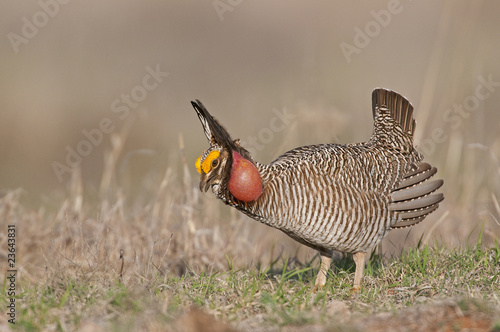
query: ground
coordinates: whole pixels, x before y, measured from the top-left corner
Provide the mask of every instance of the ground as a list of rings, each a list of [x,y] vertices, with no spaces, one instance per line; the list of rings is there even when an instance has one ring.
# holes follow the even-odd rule
[[[298,255],[270,254],[271,261],[257,261],[252,264],[241,264],[230,255],[241,255],[233,242],[225,242],[226,248],[217,247],[219,242],[180,236],[189,233],[188,225],[168,234],[160,223],[155,224],[143,214],[121,216],[117,201],[97,218],[88,217],[84,212],[73,211],[69,199],[54,215],[42,210],[35,211],[24,208],[20,202],[21,191],[12,191],[3,196],[0,206],[2,228],[15,225],[17,279],[15,283],[15,325],[8,321],[10,317],[5,314],[0,317],[1,330],[44,331],[106,331],[110,330],[131,331],[141,330],[158,331],[401,331],[455,331],[459,330],[500,331],[500,246],[482,244],[481,232],[475,245],[458,248],[421,244],[395,257],[383,257],[373,253],[367,264],[361,293],[351,293],[354,265],[351,256],[338,255],[329,273],[326,286],[316,293],[312,292],[315,276],[319,267],[319,257],[315,255],[304,261]],[[1,257],[8,257],[7,235],[2,233]],[[12,286],[4,274],[4,294]],[[223,253],[218,256],[208,251],[211,246]],[[1,305],[5,308],[10,298],[1,298]],[[203,254],[197,247],[207,249]],[[241,229],[232,230],[244,235]],[[233,226],[243,222],[236,220]]]

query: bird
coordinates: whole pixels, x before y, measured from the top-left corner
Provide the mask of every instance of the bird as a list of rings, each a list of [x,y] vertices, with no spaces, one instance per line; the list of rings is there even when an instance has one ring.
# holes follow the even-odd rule
[[[392,230],[414,226],[437,209],[444,196],[439,190],[445,182],[441,179],[429,180],[437,173],[437,168],[423,161],[423,156],[412,143],[416,124],[411,103],[397,92],[377,87],[372,93],[373,133],[367,142],[343,144],[326,143],[298,147],[284,153],[267,165],[255,161],[249,151],[242,146],[239,139],[233,140],[225,128],[207,110],[199,100],[191,101],[210,145],[196,161],[196,168],[200,175],[199,189],[203,192],[212,191],[218,199],[256,220],[283,232],[296,241],[318,251],[321,258],[321,265],[315,281],[314,291],[324,288],[334,252],[351,253],[355,264],[355,270],[352,291],[360,292],[364,272],[366,255],[376,245]]]

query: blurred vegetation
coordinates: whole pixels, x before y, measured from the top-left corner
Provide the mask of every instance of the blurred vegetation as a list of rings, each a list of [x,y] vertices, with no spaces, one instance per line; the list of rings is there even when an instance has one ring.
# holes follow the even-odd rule
[[[177,317],[194,305],[204,311],[185,314],[189,322],[205,316],[205,327],[214,324],[214,316],[245,331],[261,326],[306,326],[317,324],[342,329],[345,321],[355,331],[369,323],[358,315],[400,309],[409,320],[415,312],[404,309],[420,303],[431,304],[426,310],[458,317],[453,328],[475,320],[498,324],[498,272],[500,221],[500,70],[499,1],[372,1],[363,3],[236,1],[222,15],[211,1],[141,3],[117,1],[60,4],[54,0],[35,2],[10,2],[1,4],[0,85],[0,257],[7,257],[5,231],[8,224],[17,225],[20,329],[94,330],[125,329],[148,321],[149,330],[163,330],[164,324],[184,324]],[[256,159],[266,163],[295,146],[326,142],[345,143],[369,139],[372,127],[370,92],[377,86],[396,90],[413,102],[417,124],[416,143],[445,180],[445,198],[438,211],[414,228],[391,232],[369,261],[362,295],[351,299],[348,294],[352,275],[352,260],[339,257],[325,292],[314,296],[308,290],[319,264],[317,254],[276,231],[251,220],[199,190],[194,161],[208,145],[189,101],[199,98],[234,137],[253,145]],[[356,45],[362,38],[365,44],[347,58],[340,45]],[[280,114],[290,115],[279,130],[271,130]],[[394,314],[388,324],[400,324],[405,317]]]
[[[323,142],[349,143],[368,139],[372,131],[370,92],[376,87],[394,89],[407,97],[414,105],[417,122],[416,143],[445,180],[445,200],[438,211],[417,227],[393,232],[381,243],[382,254],[399,256],[409,248],[474,246],[480,236],[485,249],[498,247],[500,228],[500,85],[500,49],[498,41],[500,3],[495,1],[400,1],[398,9],[383,25],[376,20],[394,1],[313,4],[294,0],[285,2],[242,1],[221,17],[211,1],[142,3],[115,1],[59,4],[27,41],[13,47],[12,35],[22,36],[27,21],[32,22],[43,9],[39,2],[2,4],[0,25],[5,36],[0,42],[0,156],[0,204],[2,223],[18,225],[22,253],[23,278],[34,285],[64,269],[77,270],[89,267],[115,284],[120,249],[124,249],[126,266],[134,266],[134,274],[159,287],[153,274],[172,270],[182,276],[187,266],[198,273],[207,267],[224,270],[229,256],[236,266],[268,265],[277,257],[313,263],[316,253],[226,207],[210,194],[199,194],[194,161],[208,145],[189,100],[200,99],[234,137],[250,142],[272,124],[278,113],[286,112],[293,118],[256,148],[256,159],[266,163],[292,147]],[[340,47],[344,43],[353,44],[369,26],[380,26],[348,60]],[[112,288],[110,297],[119,302],[123,295],[130,310],[138,309],[127,298],[127,290]],[[77,295],[88,291],[73,285],[73,277],[65,279],[61,288],[74,287]],[[262,298],[263,304],[277,300]]]
[[[369,137],[372,127],[370,92],[378,86],[394,89],[409,98],[416,109],[417,127],[416,142],[445,180],[445,203],[426,225],[410,231],[419,235],[447,212],[431,236],[455,245],[461,244],[472,229],[477,236],[478,224],[485,223],[485,237],[494,241],[500,228],[499,190],[500,186],[500,113],[496,111],[500,103],[500,92],[494,84],[491,91],[481,88],[488,96],[471,105],[482,79],[500,82],[497,12],[500,4],[494,1],[457,2],[447,1],[392,2],[374,1],[365,4],[329,3],[318,5],[294,1],[281,4],[259,1],[241,2],[227,11],[218,10],[211,2],[161,3],[148,4],[113,1],[106,4],[97,3],[52,5],[52,15],[23,43],[13,44],[13,34],[23,37],[28,23],[45,11],[39,3],[11,3],[3,6],[1,25],[6,37],[1,40],[0,120],[0,190],[23,188],[22,202],[35,208],[49,205],[68,194],[72,169],[67,160],[77,160],[81,173],[83,198],[91,204],[97,203],[110,179],[102,181],[107,153],[113,149],[112,134],[127,136],[113,165],[114,181],[128,198],[146,190],[149,184],[171,167],[176,182],[181,166],[178,150],[178,134],[183,133],[186,158],[190,166],[207,144],[189,101],[198,97],[234,136],[246,141],[270,125],[276,111],[285,111],[295,118],[257,150],[256,158],[266,163],[292,147],[314,143],[363,141]],[[145,89],[145,78],[156,69],[166,74],[153,88]],[[363,46],[347,57],[340,46],[345,44]],[[110,120],[112,129],[98,135],[103,119]],[[364,45],[360,45],[360,31],[365,34]],[[379,28],[367,35],[371,25]],[[80,161],[73,155],[80,150]]]
[[[251,233],[246,223],[233,216],[222,224],[214,208],[216,200],[193,200],[190,189],[173,193],[169,180],[172,173],[168,171],[157,185],[156,197],[140,208],[128,205],[120,191],[109,193],[100,206],[97,217],[82,206],[77,182],[73,194],[60,204],[60,210],[55,214],[28,210],[19,203],[21,191],[12,191],[0,199],[0,227],[16,224],[16,329],[23,331],[54,330],[106,331],[112,329],[162,331],[202,331],[208,326],[217,326],[214,331],[235,329],[239,331],[274,330],[287,327],[305,331],[313,327],[321,331],[338,330],[385,330],[389,327],[404,326],[411,330],[416,324],[430,331],[436,327],[469,328],[485,331],[497,324],[500,311],[500,250],[498,243],[492,246],[483,244],[483,233],[473,240],[477,244],[459,248],[420,244],[394,259],[373,254],[367,266],[360,294],[350,292],[354,275],[354,264],[351,257],[337,256],[329,273],[325,287],[316,293],[312,292],[320,256],[299,250],[290,256],[291,248],[283,248],[284,243],[273,242],[269,235]],[[13,285],[3,276],[3,292]],[[8,325],[6,315],[1,315],[0,327]],[[7,257],[3,244],[0,248],[0,256]],[[8,299],[2,296],[0,304],[5,307]]]

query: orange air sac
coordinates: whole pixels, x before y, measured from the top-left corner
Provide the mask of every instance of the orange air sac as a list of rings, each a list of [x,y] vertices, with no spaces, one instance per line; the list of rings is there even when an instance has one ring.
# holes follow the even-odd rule
[[[250,202],[256,200],[262,193],[262,182],[258,170],[254,164],[242,156],[238,152],[234,151],[232,153],[232,165],[230,178],[228,184],[228,188],[232,195],[237,199],[244,202]]]

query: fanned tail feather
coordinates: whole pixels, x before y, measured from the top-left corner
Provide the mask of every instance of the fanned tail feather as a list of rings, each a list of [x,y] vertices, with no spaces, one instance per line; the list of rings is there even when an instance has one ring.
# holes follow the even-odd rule
[[[395,91],[381,88],[376,88],[372,94],[372,107],[373,117],[376,118],[377,112],[384,111],[388,111],[391,117],[401,128],[403,132],[412,136],[413,136],[416,125],[416,123],[413,117],[413,107],[407,99]]]
[[[416,127],[416,123],[413,117],[413,107],[409,101],[404,97],[396,92],[381,88],[376,88],[372,94],[372,109],[374,120],[374,129],[372,141],[406,151],[413,151],[413,135]]]
[[[439,203],[444,199],[443,193],[433,193],[442,186],[444,182],[442,179],[431,181],[428,180],[437,172],[436,168],[427,163],[420,163],[415,169],[407,173],[396,188],[391,192],[391,202],[389,206],[390,210],[398,213],[398,221],[390,228],[400,228],[412,226],[420,222],[429,214],[438,208]]]

